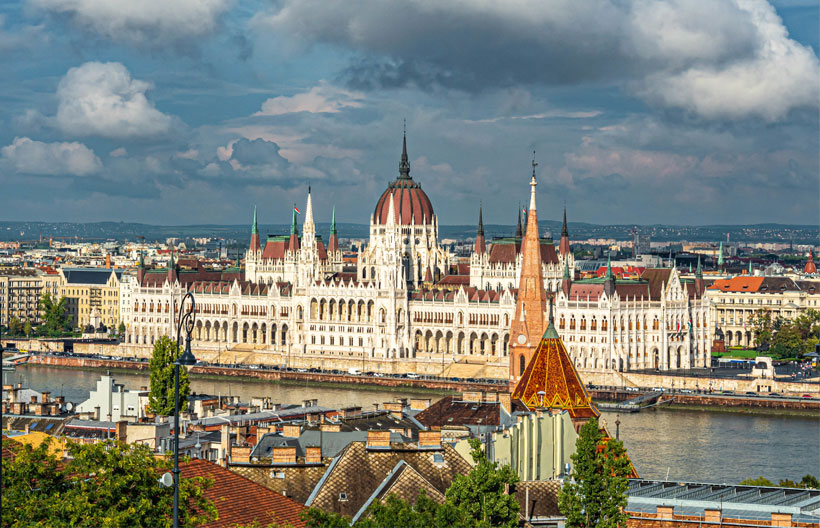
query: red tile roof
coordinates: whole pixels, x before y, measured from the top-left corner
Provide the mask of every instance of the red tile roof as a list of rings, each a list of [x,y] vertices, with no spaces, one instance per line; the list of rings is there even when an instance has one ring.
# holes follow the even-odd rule
[[[761,277],[738,276],[730,279],[722,279],[716,280],[714,284],[708,289],[713,290],[718,290],[726,292],[757,292],[765,279]]]
[[[264,527],[271,524],[282,525],[290,525],[296,528],[306,526],[300,516],[305,507],[292,500],[248,479],[211,462],[198,459],[194,459],[180,466],[182,478],[203,477],[214,481],[214,485],[205,491],[205,496],[213,502],[218,512],[218,519],[201,526],[205,528],[225,528],[256,523]]]
[[[514,241],[494,242],[490,248],[489,259],[489,263],[511,263],[515,262],[520,251],[521,241],[519,238]],[[554,245],[551,241],[546,241],[542,239],[540,242],[541,263],[550,263],[555,264],[559,262]]]

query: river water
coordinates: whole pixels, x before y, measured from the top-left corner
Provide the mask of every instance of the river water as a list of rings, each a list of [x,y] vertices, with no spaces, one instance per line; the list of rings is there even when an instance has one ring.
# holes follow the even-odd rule
[[[620,436],[641,478],[664,479],[668,475],[670,480],[722,483],[736,483],[746,478],[762,476],[776,482],[781,479],[799,480],[807,472],[820,477],[820,415],[749,414],[714,410],[701,411],[661,408],[632,414],[603,413],[608,429],[614,435],[616,418],[620,420]],[[192,392],[239,396],[244,400],[256,396],[270,396],[274,402],[298,403],[305,399],[316,398],[320,405],[331,407],[358,405],[369,409],[373,404],[423,394],[406,390],[361,389],[335,388],[330,385],[300,385],[251,380],[201,379],[194,377],[191,381]],[[39,391],[48,390],[76,403],[84,401],[96,384],[101,372],[39,366],[19,366],[15,372],[3,372],[3,384],[23,381],[23,385]],[[115,373],[115,379],[129,389],[138,389],[149,384],[148,373]]]

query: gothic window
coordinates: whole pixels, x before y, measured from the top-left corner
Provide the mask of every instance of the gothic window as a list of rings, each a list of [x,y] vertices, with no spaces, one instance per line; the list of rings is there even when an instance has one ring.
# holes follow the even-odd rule
[[[559,320],[559,329],[563,330],[564,328],[565,330],[565,319],[563,315],[562,315]]]
[[[525,368],[525,357],[522,353],[519,358],[519,376],[523,376]]]

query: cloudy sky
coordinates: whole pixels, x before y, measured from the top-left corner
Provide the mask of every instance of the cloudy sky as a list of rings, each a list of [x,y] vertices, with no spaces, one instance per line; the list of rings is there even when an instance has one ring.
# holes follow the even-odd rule
[[[292,202],[304,203],[308,184],[312,185],[317,221],[328,221],[334,204],[340,221],[366,223],[381,192],[397,174],[403,122],[406,118],[412,176],[422,183],[442,224],[474,223],[482,201],[486,223],[513,223],[517,204],[527,200],[532,150],[537,151],[540,217],[558,219],[565,201],[571,220],[601,223],[817,223],[820,197],[818,112],[820,81],[818,54],[820,9],[816,0],[422,0],[141,0],[27,0],[0,3],[0,220],[95,221],[105,220],[173,224],[249,222],[256,203],[262,223],[287,223]]]

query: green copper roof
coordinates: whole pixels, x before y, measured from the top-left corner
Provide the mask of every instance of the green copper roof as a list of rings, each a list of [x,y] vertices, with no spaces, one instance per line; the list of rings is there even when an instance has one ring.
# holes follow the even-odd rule
[[[332,218],[331,227],[330,231],[331,235],[337,234],[337,230],[335,216],[335,204],[333,207],[332,214]]]
[[[297,227],[296,212],[296,208],[295,203],[293,206],[292,217],[291,234],[298,234]]]
[[[568,261],[568,257],[566,256],[565,255],[564,264],[563,279],[570,279]]]
[[[698,263],[695,276],[697,277],[695,278],[702,278],[702,270],[701,259],[699,255],[698,258]]]
[[[542,337],[542,339],[559,339],[559,336],[557,332],[553,323],[554,322],[550,322],[547,328]]]
[[[719,249],[718,266],[722,266],[724,264],[723,249],[723,244],[721,240],[720,244]]]
[[[252,234],[258,235],[257,213],[257,208],[255,204],[254,209],[253,221]]]

